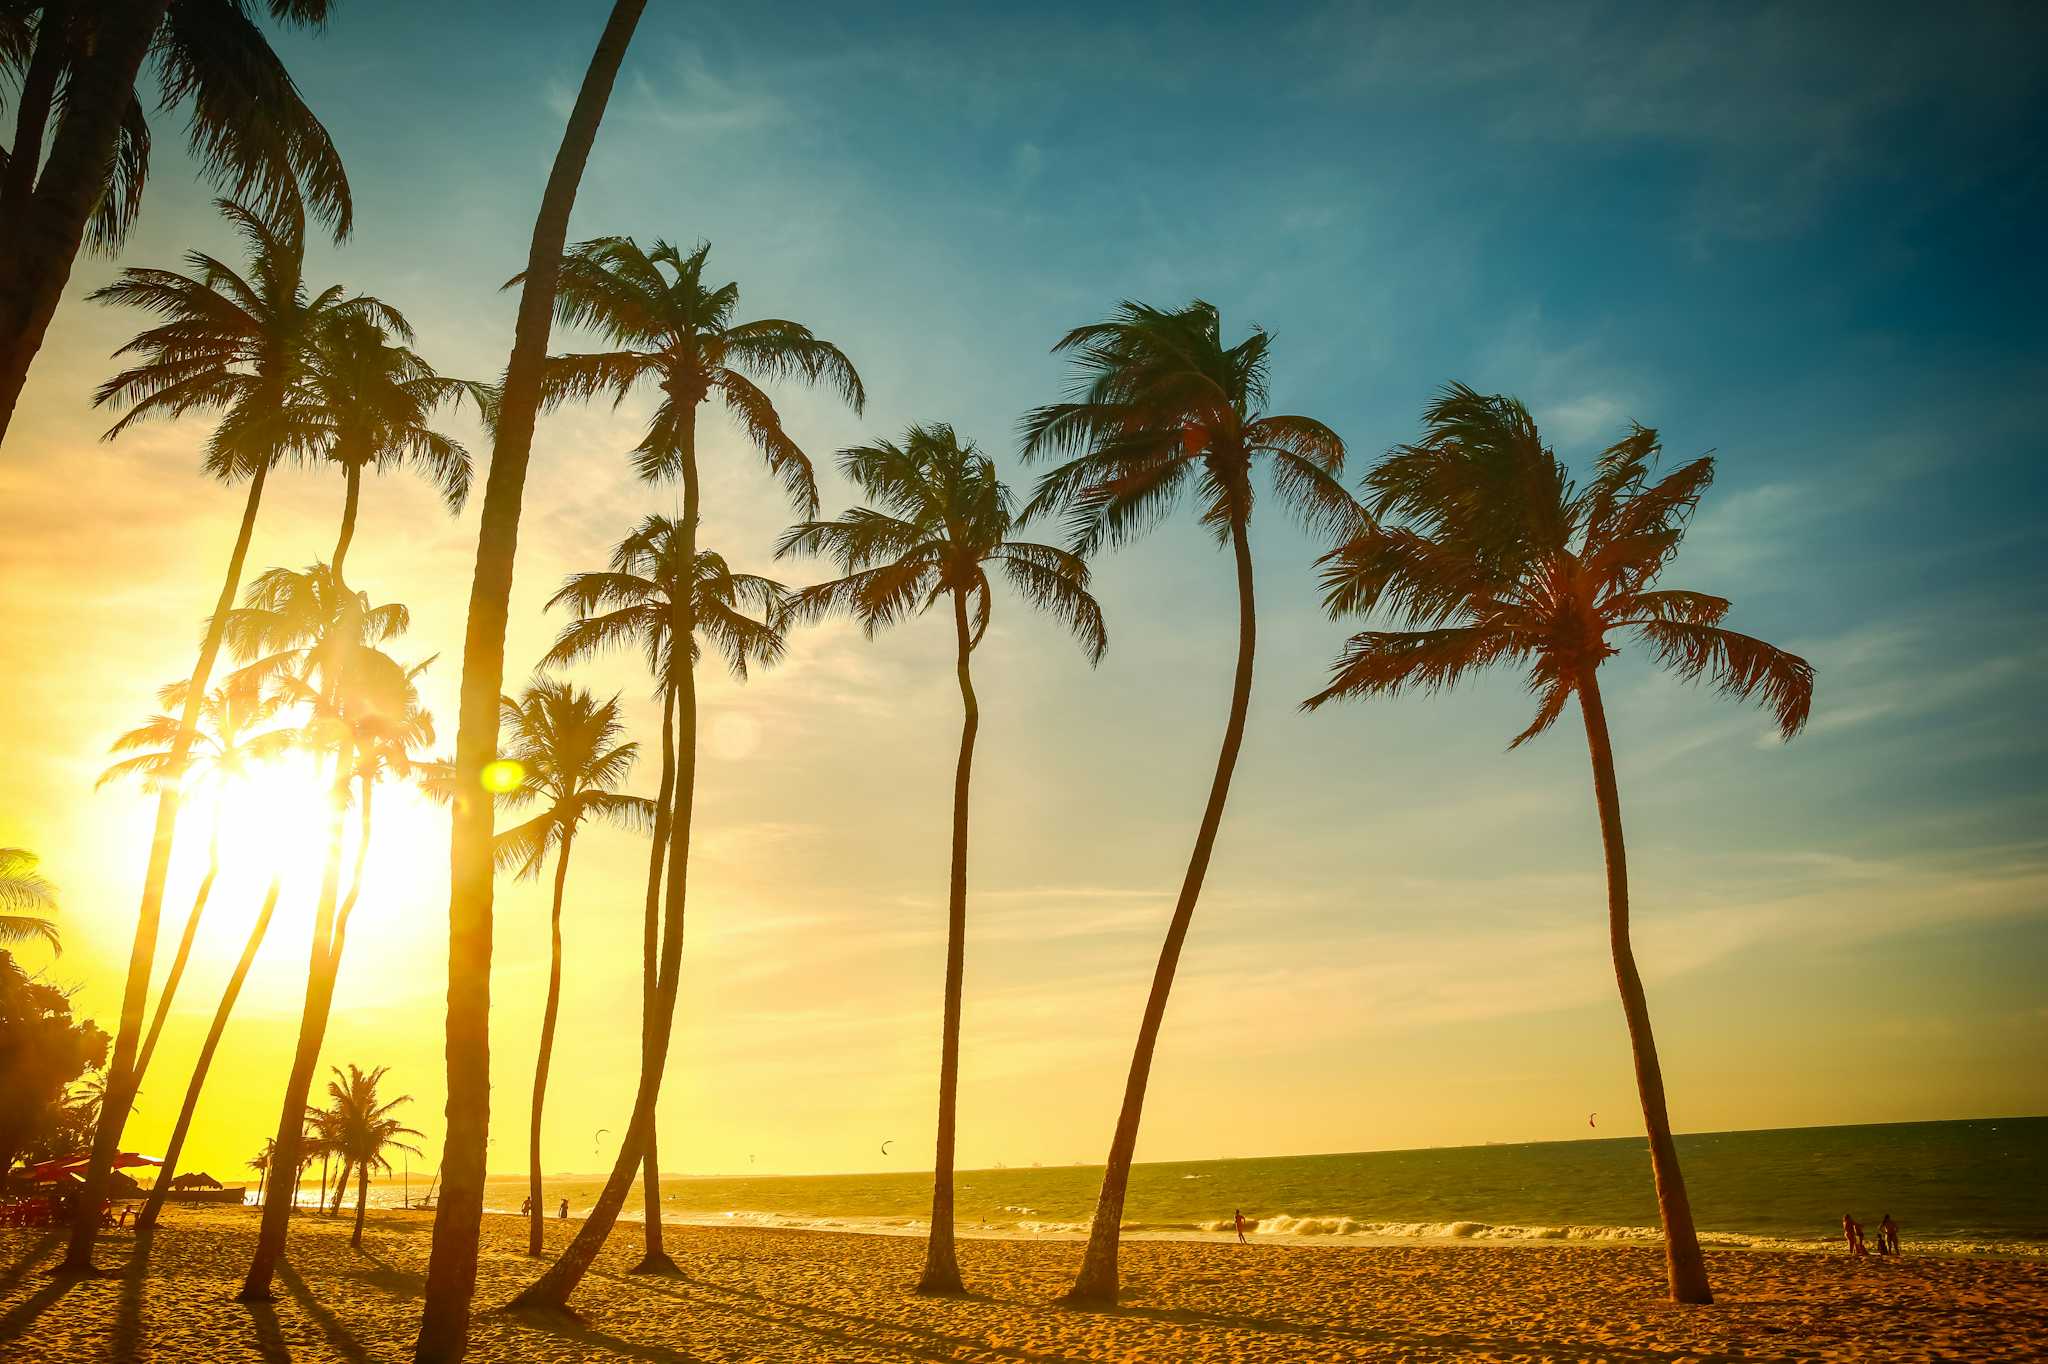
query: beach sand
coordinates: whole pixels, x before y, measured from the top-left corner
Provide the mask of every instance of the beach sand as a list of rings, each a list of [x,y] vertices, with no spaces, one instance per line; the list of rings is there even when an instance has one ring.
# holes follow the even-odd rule
[[[1641,1247],[1439,1246],[1324,1247],[1140,1241],[1124,1247],[1125,1307],[1112,1313],[1077,1313],[1048,1305],[1065,1288],[1082,1249],[1075,1242],[963,1240],[958,1253],[975,1298],[926,1301],[909,1292],[924,1250],[918,1238],[735,1228],[668,1228],[667,1243],[685,1277],[653,1281],[624,1274],[639,1253],[640,1227],[622,1224],[575,1300],[581,1324],[491,1312],[534,1275],[519,1219],[486,1216],[471,1359],[482,1361],[990,1361],[1071,1364],[1076,1361],[1612,1360],[2016,1360],[2048,1357],[2048,1260],[1924,1257],[1888,1262],[1800,1252],[1736,1251],[1708,1254],[1718,1304],[1684,1309],[1663,1301],[1659,1252]],[[409,1361],[431,1231],[430,1213],[372,1212],[362,1252],[348,1246],[349,1220],[297,1217],[274,1306],[255,1310],[232,1301],[257,1228],[251,1210],[167,1208],[168,1222],[145,1241],[124,1230],[103,1234],[99,1260],[111,1277],[80,1281],[48,1276],[61,1247],[55,1233],[0,1230],[0,1360],[120,1360]],[[575,1224],[548,1222],[548,1246],[564,1245]]]

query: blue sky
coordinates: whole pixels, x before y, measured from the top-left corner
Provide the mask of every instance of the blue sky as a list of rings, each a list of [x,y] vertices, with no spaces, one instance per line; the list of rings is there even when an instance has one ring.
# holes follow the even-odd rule
[[[1583,460],[1635,419],[1660,428],[1674,457],[1715,449],[1721,475],[1669,580],[1734,598],[1736,626],[1808,655],[1821,672],[1812,727],[1789,747],[1767,739],[1765,718],[1618,660],[1610,687],[1645,960],[1681,1128],[2040,1111],[2048,1105],[2043,757],[2042,316],[2044,21],[2027,7],[1617,6],[1095,7],[720,7],[651,4],[600,136],[571,231],[713,241],[712,269],[743,284],[742,314],[794,316],[846,347],[869,385],[866,416],[797,390],[776,399],[814,457],[915,420],[951,420],[1024,485],[1015,420],[1060,389],[1053,340],[1125,298],[1218,303],[1228,329],[1274,332],[1273,404],[1335,426],[1361,472],[1448,379],[1522,396],[1562,453]],[[1262,638],[1251,734],[1163,1048],[1143,1154],[1159,1158],[1570,1135],[1576,1117],[1634,1108],[1601,922],[1597,828],[1576,724],[1507,755],[1529,703],[1506,674],[1448,697],[1295,714],[1345,634],[1316,608],[1310,543],[1267,506],[1256,529]],[[875,1122],[908,1137],[928,1123],[954,710],[944,629],[867,642],[838,626],[808,633],[776,675],[710,693],[700,962],[664,1107],[695,1118],[677,1168],[843,1168]],[[1099,1159],[1142,994],[1220,732],[1234,628],[1228,565],[1189,523],[1098,563],[1112,649],[1101,670],[1009,601],[977,663],[985,715],[979,762],[963,1161]],[[201,429],[159,426],[107,448],[81,399],[134,322],[72,301],[58,317],[0,478],[11,545],[0,586],[29,646],[5,740],[31,777],[0,808],[107,929],[63,959],[111,1007],[136,813],[84,793],[105,742],[179,664],[231,527],[232,501],[189,473]],[[351,4],[326,35],[281,44],[348,161],[360,228],[320,269],[403,306],[444,371],[483,376],[502,366],[525,234],[602,7]],[[535,658],[552,634],[538,607],[561,573],[594,562],[632,519],[673,499],[634,486],[621,461],[647,411],[639,401],[545,422],[528,506],[511,657]],[[438,1115],[439,864],[388,872],[398,977],[362,962],[330,1058],[389,1060]],[[411,601],[449,729],[475,508],[453,523],[398,480],[370,491],[359,567]],[[761,569],[784,511],[731,434],[709,420],[709,541]],[[160,167],[127,263],[166,263],[188,244],[233,249],[162,130]],[[523,1098],[539,902],[512,888],[501,923],[500,1094]],[[299,563],[323,546],[335,490],[309,477],[279,494],[258,558]],[[565,1037],[591,1036],[638,964],[615,942],[572,971]],[[116,565],[27,509],[69,497],[123,534]],[[590,853],[591,891],[630,902],[637,851],[623,838]],[[632,1057],[618,1045],[588,1065],[589,1104],[623,1108]],[[585,673],[639,703],[644,685],[624,658]],[[848,1149],[760,1130],[830,1128],[859,1115]],[[85,597],[85,643],[49,603],[55,583]],[[283,952],[273,1009],[296,1005]],[[82,264],[74,296],[112,268]]]

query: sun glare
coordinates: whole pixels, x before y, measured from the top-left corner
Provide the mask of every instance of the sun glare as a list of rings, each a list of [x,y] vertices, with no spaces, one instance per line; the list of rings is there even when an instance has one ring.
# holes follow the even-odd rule
[[[247,774],[224,783],[215,797],[222,831],[223,855],[241,870],[265,877],[279,871],[294,881],[304,868],[318,868],[325,853],[324,783],[312,759],[302,753],[254,764]]]

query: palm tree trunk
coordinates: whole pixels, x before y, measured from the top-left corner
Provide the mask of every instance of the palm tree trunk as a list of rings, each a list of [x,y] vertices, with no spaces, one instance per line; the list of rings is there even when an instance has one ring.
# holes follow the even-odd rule
[[[165,1151],[154,1187],[136,1224],[138,1230],[155,1226],[170,1181],[174,1175],[212,1061],[242,987],[265,936],[281,890],[281,876],[274,876],[239,960],[225,988],[188,1083],[184,1101]],[[259,1203],[261,1198],[262,1180],[259,1171]]]
[[[322,1170],[320,1189],[316,1210],[325,1215],[327,1211],[330,1188],[330,1151],[323,1150],[321,1154]]]
[[[550,973],[532,1092],[529,1140],[529,1255],[537,1257],[542,1253],[541,1141],[543,1113],[561,990],[562,964],[561,914],[574,830],[565,831],[558,855],[551,914],[551,948]]]
[[[1118,1257],[1122,1214],[1153,1056],[1179,959],[1215,843],[1245,728],[1252,680],[1256,630],[1252,563],[1244,521],[1237,519],[1231,527],[1239,610],[1239,642],[1230,708],[1216,769],[1192,854],[1160,954],[1142,1020],[1081,1271],[1063,1303],[1081,1307],[1114,1306],[1119,1292]]]
[[[114,1050],[107,1071],[108,1082],[85,1178],[78,1196],[66,1254],[58,1273],[91,1273],[92,1252],[98,1228],[98,1212],[136,1087],[135,1064],[179,810],[179,790],[175,783],[166,783],[160,793]],[[202,702],[246,561],[268,468],[260,466],[252,477],[237,538],[231,554],[225,580],[187,687],[179,728],[168,756],[170,771],[182,770],[190,751]]]
[[[299,1038],[273,1148],[273,1162],[294,1173],[293,1198],[266,1206],[254,1255],[237,1298],[242,1301],[270,1301],[272,1276],[283,1251],[288,1214],[296,1201],[307,1095],[315,1072],[330,1013],[338,964],[333,943],[348,794],[354,770],[354,741],[345,738],[336,754],[336,774],[331,786],[327,852],[315,922]]]
[[[264,1196],[267,1184],[267,1165],[259,1170],[259,1187],[257,1201],[259,1207],[264,1205]]]
[[[1712,1299],[1672,1132],[1644,988],[1632,953],[1626,852],[1611,743],[1594,666],[1582,668],[1577,685],[1591,757],[1607,875],[1611,951],[1629,1034],[1634,1067],[1646,1124],[1665,1245],[1670,1296],[1675,1303],[1708,1304]]]
[[[366,1210],[368,1165],[367,1161],[357,1164],[357,1201],[354,1225],[351,1237],[351,1246],[360,1249],[362,1242],[362,1235]]]
[[[176,952],[160,994],[155,1012],[134,1066],[135,1082],[138,1087],[147,1070],[174,996],[185,969],[201,918],[220,868],[218,826],[217,819],[209,841],[207,869],[199,886]]]
[[[592,1209],[568,1247],[542,1277],[511,1300],[512,1308],[561,1311],[602,1247],[629,1192],[654,1129],[655,1111],[669,1044],[679,980],[694,799],[698,702],[690,658],[695,619],[694,592],[687,585],[672,595],[670,628],[675,669],[677,743],[661,956],[653,1022],[646,1035],[641,1074],[632,1115],[613,1170]],[[692,418],[678,424],[678,454],[683,486],[680,563],[685,574],[693,574],[701,503]],[[636,1269],[651,1270],[644,1260]]]
[[[10,146],[10,162],[0,189],[0,222],[11,222],[28,207],[40,167],[50,113],[63,60],[64,31],[68,23],[68,5],[60,1],[44,5],[37,29],[37,40],[19,90],[15,134]]]
[[[344,506],[336,543],[331,562],[332,573],[338,586],[344,583],[343,567],[353,540],[359,513],[361,481],[361,464],[353,462],[346,465]]]
[[[360,790],[358,842],[353,864],[349,890],[343,899],[336,915],[330,955],[337,971],[352,913],[358,902],[363,886],[366,861],[372,838],[374,782],[366,771],[360,778]]]
[[[954,591],[957,650],[956,672],[963,703],[963,722],[954,789],[948,916],[948,940],[943,1011],[941,1063],[933,1196],[927,1257],[917,1291],[928,1294],[958,1294],[964,1292],[954,1245],[954,1193],[953,1180],[964,961],[970,775],[979,716],[970,670],[971,643],[964,592]]]
[[[337,1216],[345,1198],[349,1176],[354,1168],[354,1161],[345,1158],[340,1173],[341,1177],[334,1187],[322,1210],[324,1215],[331,1217]]]
[[[66,286],[89,219],[105,190],[107,173],[143,60],[167,10],[167,0],[101,0],[91,51],[71,71],[66,86],[65,112],[28,204],[0,216],[0,445],[4,441],[28,373]],[[77,1252],[74,1230],[74,1251],[67,1255],[66,1267],[90,1268],[90,1245]],[[87,1181],[94,1223],[105,1175],[95,1185]],[[89,1206],[82,1193],[79,1207]]]
[[[657,996],[661,893],[675,779],[674,709],[675,693],[673,687],[662,687],[661,772],[643,927],[643,1063],[651,1042],[657,1010]],[[658,1119],[648,1130],[642,1175],[644,1193],[643,1258],[634,1271],[658,1273],[674,1270],[673,1262],[665,1253],[662,1238],[657,1142]]]
[[[476,1272],[489,1115],[489,996],[493,895],[492,804],[479,796],[482,768],[495,758],[499,699],[503,682],[505,638],[522,500],[556,289],[571,208],[610,93],[646,0],[616,0],[570,116],[535,222],[484,497],[466,634],[456,754],[457,795],[451,840],[450,949],[446,1053],[448,1073],[442,1179],[415,1358],[421,1364],[453,1364],[464,1352]]]

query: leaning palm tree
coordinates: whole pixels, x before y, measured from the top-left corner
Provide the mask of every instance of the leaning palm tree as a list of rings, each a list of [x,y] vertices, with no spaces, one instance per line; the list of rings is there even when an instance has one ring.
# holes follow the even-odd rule
[[[1731,603],[1720,597],[1657,585],[1715,471],[1706,455],[1660,474],[1658,433],[1640,426],[1603,453],[1587,486],[1577,488],[1520,401],[1452,385],[1426,410],[1424,439],[1392,450],[1364,480],[1369,521],[1322,561],[1325,602],[1333,616],[1384,614],[1395,628],[1358,633],[1332,667],[1330,685],[1304,703],[1310,709],[1337,698],[1438,690],[1496,662],[1525,667],[1537,714],[1509,746],[1515,748],[1551,727],[1576,695],[1589,747],[1606,867],[1610,943],[1648,1135],[1673,1300],[1705,1304],[1711,1297],[1672,1134],[1646,998],[1630,941],[1628,877],[1617,782],[1597,668],[1619,650],[1610,635],[1632,638],[1658,663],[1688,680],[1707,678],[1725,695],[1762,702],[1787,740],[1803,727],[1810,709],[1814,671],[1805,660],[1721,625]]]
[[[285,702],[281,694],[265,693],[255,677],[244,677],[213,689],[200,704],[198,721],[183,759],[178,758],[180,722],[161,712],[115,740],[112,750],[130,754],[106,768],[96,785],[130,777],[141,781],[146,789],[158,791],[170,783],[182,786],[184,795],[210,787],[215,798],[208,843],[208,860],[149,1026],[132,1067],[133,1083],[141,1084],[190,955],[196,934],[219,872],[220,793],[225,784],[247,776],[253,764],[282,754],[293,742],[292,731],[267,727]],[[181,706],[187,682],[167,684],[158,694],[166,709]]]
[[[586,690],[546,677],[536,679],[519,698],[504,697],[501,730],[510,734],[502,743],[507,757],[520,766],[521,778],[504,800],[512,809],[543,801],[540,813],[498,836],[500,865],[515,868],[521,880],[539,876],[551,851],[555,861],[550,923],[550,973],[534,1075],[529,1132],[529,1255],[541,1255],[544,1218],[540,1155],[543,1111],[561,991],[562,965],[561,915],[574,839],[583,822],[595,818],[637,830],[652,830],[655,802],[618,791],[638,756],[637,743],[619,742],[624,732],[617,695],[602,703]]]
[[[273,219],[223,200],[219,207],[248,247],[245,274],[202,252],[187,253],[188,273],[130,268],[93,298],[139,308],[162,319],[116,352],[133,362],[100,387],[94,401],[130,409],[106,434],[111,440],[141,418],[216,411],[222,414],[208,443],[205,471],[225,483],[248,482],[244,509],[222,587],[191,674],[170,756],[173,767],[183,762],[237,593],[268,474],[288,448],[279,416],[303,377],[313,334],[335,317],[361,314],[403,331],[404,319],[374,298],[345,296],[337,286],[310,296],[303,279],[305,241],[295,214]],[[180,806],[180,787],[167,783],[160,791],[110,1074],[121,1079],[131,1070],[142,1028]],[[129,1102],[117,1086],[108,1124],[97,1130],[64,1265],[69,1272],[88,1271],[108,1165],[118,1145]]]
[[[1091,664],[1099,661],[1107,642],[1100,607],[1087,590],[1089,570],[1080,557],[1051,546],[1015,540],[1010,490],[997,479],[995,464],[946,425],[911,426],[900,445],[885,441],[842,451],[839,467],[871,500],[836,520],[800,522],[782,537],[776,554],[817,553],[836,559],[846,576],[804,589],[791,598],[790,615],[797,620],[844,612],[859,620],[868,636],[912,614],[921,614],[942,601],[951,604],[963,722],[954,786],[934,1188],[926,1262],[917,1288],[920,1293],[958,1294],[964,1291],[954,1245],[953,1166],[965,943],[969,781],[980,716],[969,661],[989,625],[992,592],[987,569],[994,564],[1028,604],[1050,612],[1077,636]]]
[[[1308,417],[1266,414],[1269,336],[1258,328],[1236,346],[1224,346],[1217,308],[1199,300],[1173,312],[1125,301],[1110,320],[1072,330],[1053,349],[1078,356],[1071,400],[1036,409],[1024,421],[1026,457],[1071,456],[1041,478],[1023,515],[1064,514],[1074,554],[1085,555],[1124,543],[1156,525],[1191,490],[1198,500],[1201,524],[1234,555],[1238,604],[1238,650],[1230,706],[1212,785],[1148,995],[1082,1269],[1066,1300],[1073,1305],[1114,1304],[1121,1216],[1155,1047],[1184,940],[1205,878],[1243,736],[1251,688],[1256,626],[1249,526],[1254,500],[1253,469],[1263,464],[1280,501],[1312,528],[1348,526],[1358,512],[1339,481],[1345,446],[1327,426]]]
[[[160,113],[186,105],[191,156],[205,175],[268,217],[299,216],[308,205],[340,238],[351,229],[350,188],[336,149],[252,17],[254,0],[16,0],[0,7],[0,69],[17,91],[13,144],[0,155],[0,443],[81,245],[113,255],[137,216],[150,162],[151,130],[138,82],[158,92]],[[278,23],[317,28],[325,24],[331,0],[265,0],[260,6]],[[156,69],[145,81],[140,72],[149,57]]]
[[[420,1136],[417,1130],[399,1122],[391,1113],[398,1106],[412,1101],[407,1094],[388,1100],[379,1099],[378,1086],[389,1067],[364,1072],[350,1063],[346,1077],[339,1068],[330,1068],[336,1077],[327,1084],[335,1146],[343,1161],[343,1187],[351,1170],[357,1177],[357,1201],[351,1245],[360,1248],[366,1207],[368,1178],[373,1170],[390,1171],[387,1152],[396,1150],[418,1155],[418,1149],[400,1140],[401,1136]]]
[[[539,407],[555,288],[571,210],[606,105],[646,0],[616,0],[582,82],[536,214],[511,351],[491,420],[493,454],[486,483],[466,627],[452,791],[451,870],[446,1120],[434,1230],[415,1352],[416,1364],[458,1361],[464,1352],[477,1267],[489,1120],[489,988],[493,894],[493,811],[483,781],[484,768],[494,761],[499,702],[504,680],[504,645],[523,493]]]
[[[263,1203],[265,1189],[274,1151],[274,1139],[266,1138],[252,1158],[246,1163],[247,1167],[257,1171],[259,1175],[259,1187],[257,1197],[259,1205]]]
[[[35,854],[24,849],[0,847],[0,944],[12,944],[33,939],[43,941],[54,952],[62,951],[58,929],[48,916],[58,910],[56,887],[36,869],[40,861]]]

